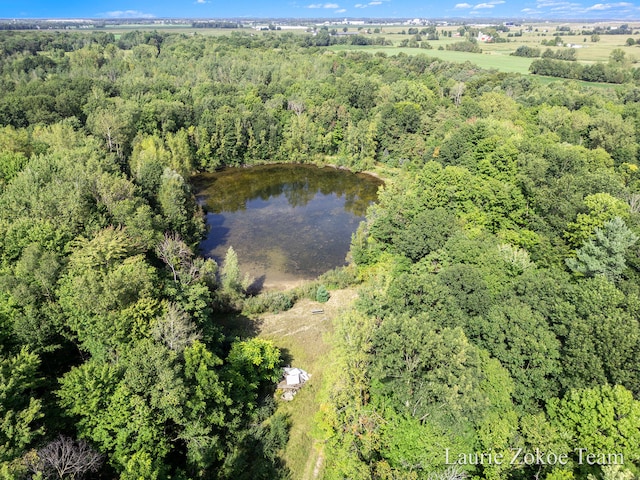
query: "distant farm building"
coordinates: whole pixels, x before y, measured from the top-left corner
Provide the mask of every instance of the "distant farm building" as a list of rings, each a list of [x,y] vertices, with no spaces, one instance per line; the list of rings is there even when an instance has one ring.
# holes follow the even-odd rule
[[[493,37],[490,35],[484,34],[480,31],[478,34],[477,40],[480,42],[485,42],[485,43],[494,41],[493,40]]]

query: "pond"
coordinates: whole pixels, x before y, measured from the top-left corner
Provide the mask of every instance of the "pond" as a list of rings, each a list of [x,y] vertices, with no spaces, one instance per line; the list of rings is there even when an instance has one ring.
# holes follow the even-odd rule
[[[236,250],[241,270],[255,279],[255,286],[259,288],[282,288],[292,286],[303,280],[313,278],[337,266],[345,265],[352,235],[365,216],[367,207],[377,199],[377,189],[383,182],[372,176],[329,167],[322,168],[306,165],[277,164],[242,168],[229,168],[219,172],[199,175],[193,180],[198,200],[207,212],[208,236],[200,245],[205,256],[214,258],[220,265],[230,245]]]

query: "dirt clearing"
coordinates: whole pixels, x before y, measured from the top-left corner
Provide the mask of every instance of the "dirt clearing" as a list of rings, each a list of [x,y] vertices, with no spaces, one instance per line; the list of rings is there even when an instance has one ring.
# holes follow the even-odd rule
[[[288,311],[276,314],[264,314],[257,316],[259,337],[271,340],[282,350],[283,355],[291,365],[305,370],[312,375],[291,402],[279,402],[279,410],[290,415],[291,423],[290,438],[283,457],[292,474],[292,478],[304,480],[318,478],[322,464],[322,447],[313,437],[314,420],[320,405],[318,397],[324,382],[331,373],[326,370],[331,356],[331,346],[329,337],[333,329],[333,320],[342,312],[349,308],[358,295],[356,289],[331,290],[329,302],[321,303],[307,299],[300,300]]]

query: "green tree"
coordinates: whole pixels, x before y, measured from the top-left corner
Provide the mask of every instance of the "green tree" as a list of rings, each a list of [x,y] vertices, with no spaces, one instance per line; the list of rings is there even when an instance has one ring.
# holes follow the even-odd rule
[[[226,373],[234,386],[233,396],[239,408],[250,410],[254,408],[261,388],[267,384],[277,382],[282,374],[280,366],[280,351],[271,341],[255,338],[244,341],[238,341],[233,343],[226,361],[227,366]]]
[[[374,360],[373,371],[375,378],[380,379],[375,388],[381,393],[392,398],[398,410],[418,419],[422,420],[432,414],[432,410],[438,405],[446,405],[446,414],[454,417],[459,414],[468,417],[474,414],[472,407],[476,392],[474,388],[479,380],[480,357],[478,352],[468,341],[460,329],[444,329],[440,332],[436,331],[432,323],[414,317],[394,316],[385,319],[374,333],[372,344],[372,352]]]
[[[44,416],[42,402],[35,397],[35,389],[39,386],[40,380],[38,373],[40,362],[38,356],[30,352],[26,348],[22,348],[16,355],[0,359],[0,466],[5,466],[20,457],[44,432],[42,421]]]
[[[316,293],[316,301],[321,302],[319,303],[324,303],[328,301],[330,297],[329,293],[324,285],[320,285],[317,290]]]
[[[561,400],[554,399],[546,406],[551,423],[569,435],[569,444],[577,449],[585,449],[582,453],[609,452],[622,455],[625,462],[638,462],[640,458],[640,402],[634,399],[632,393],[620,385],[604,385],[593,388],[570,390]],[[591,470],[584,458],[579,470]],[[575,451],[571,455],[578,464],[580,462],[576,457],[579,453]]]
[[[157,198],[166,223],[166,229],[172,231],[178,232],[182,238],[194,241],[203,233],[204,228],[202,219],[199,214],[199,210],[192,197],[189,186],[183,177],[172,169],[165,168],[162,176]]]
[[[36,351],[50,351],[60,345],[61,320],[57,303],[56,293],[56,286],[62,266],[59,254],[44,250],[39,243],[34,242],[24,249],[11,274],[0,277],[0,283],[5,289],[9,297],[7,306],[11,306],[9,312],[12,319],[13,332],[21,343]],[[7,341],[5,347],[9,346],[11,342]]]
[[[88,115],[87,121],[87,125],[93,133],[104,140],[109,151],[116,153],[123,160],[130,149],[130,144],[135,135],[135,121],[137,113],[134,106],[130,103],[119,98],[114,104],[105,106],[104,108],[92,110]]]
[[[27,163],[27,159],[23,153],[19,152],[0,152],[0,188],[18,174]]]
[[[615,48],[610,52],[609,57],[609,63],[615,65],[622,65],[625,63],[626,59],[626,55],[624,51],[620,48]]]
[[[560,372],[560,344],[543,317],[518,300],[508,300],[492,307],[483,321],[471,321],[466,330],[469,337],[482,347],[487,349],[510,373],[515,383],[514,398],[522,405],[530,409],[546,399],[555,396],[558,390],[557,376]]]
[[[108,228],[98,233],[92,240],[78,239],[76,249],[71,256],[68,271],[60,281],[58,292],[60,306],[67,318],[66,324],[82,347],[93,355],[101,357],[150,334],[151,322],[158,310],[156,283],[156,272],[138,252],[138,247],[123,230]]]
[[[599,276],[581,281],[566,292],[566,298],[575,307],[575,315],[569,310],[558,326],[563,335],[563,374],[560,378],[565,388],[584,388],[606,383],[622,385],[635,393],[640,389],[636,364],[634,360],[640,341],[638,330],[638,322],[629,309],[629,302],[634,302],[634,295],[628,298],[612,283],[603,276]]]
[[[112,464],[126,478],[150,478],[165,476],[169,465],[164,456],[170,451],[178,451],[177,444],[186,445],[185,458],[193,478],[203,475],[207,468],[222,458],[222,438],[225,434],[228,421],[226,415],[230,401],[226,396],[224,384],[218,380],[217,368],[223,363],[194,338],[197,334],[192,327],[174,328],[185,323],[179,311],[169,308],[167,316],[160,320],[155,333],[163,344],[157,344],[142,340],[114,364],[104,364],[94,359],[69,372],[61,381],[60,404],[76,419],[81,433],[92,440],[108,453]]]
[[[225,259],[221,269],[221,282],[223,289],[227,292],[234,294],[242,293],[249,287],[250,281],[248,276],[242,278],[238,262],[238,258],[236,253],[232,246],[230,246],[225,255]]]
[[[182,416],[176,420],[182,426],[178,435],[187,448],[186,457],[193,473],[204,472],[223,458],[223,439],[238,427],[238,419],[233,418],[234,412],[230,414],[232,400],[228,387],[220,378],[218,369],[222,362],[218,357],[208,350],[204,344],[197,340],[184,349],[184,385],[188,392]],[[243,388],[244,384],[239,387]]]
[[[605,223],[615,217],[628,218],[629,214],[629,205],[625,202],[607,193],[596,193],[585,197],[584,204],[588,210],[588,213],[578,213],[575,222],[568,223],[565,237],[572,245],[577,247],[582,245],[588,238],[592,236],[596,227],[603,227]]]
[[[613,281],[620,277],[626,267],[625,253],[639,239],[626,225],[620,217],[615,217],[611,220],[606,222],[602,228],[596,228],[592,237],[588,239],[576,253],[576,258],[570,258],[566,259],[567,266],[573,271],[589,277],[597,275],[603,275]]]

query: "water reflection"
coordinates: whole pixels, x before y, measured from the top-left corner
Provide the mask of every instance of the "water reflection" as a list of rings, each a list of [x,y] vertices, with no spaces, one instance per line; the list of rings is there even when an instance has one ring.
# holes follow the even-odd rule
[[[373,177],[330,168],[321,168],[305,165],[271,165],[248,168],[228,169],[217,173],[200,175],[194,181],[199,200],[208,211],[207,220],[210,229],[208,237],[200,244],[204,253],[220,262],[231,244],[236,250],[243,270],[256,277],[265,277],[265,286],[315,277],[327,270],[344,264],[352,234],[363,219],[367,208],[377,197],[377,190],[381,182]]]

